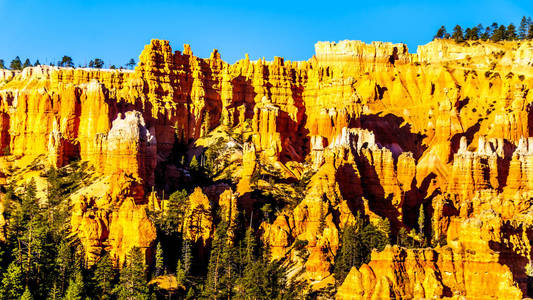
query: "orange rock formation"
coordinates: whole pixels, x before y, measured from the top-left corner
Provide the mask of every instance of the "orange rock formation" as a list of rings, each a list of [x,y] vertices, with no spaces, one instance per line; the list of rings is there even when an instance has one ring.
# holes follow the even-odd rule
[[[388,218],[394,235],[400,228],[416,229],[419,207],[424,204],[435,240],[447,238],[449,246],[436,249],[408,250],[394,247],[372,255],[371,263],[351,272],[337,294],[342,299],[409,297],[435,297],[459,295],[476,298],[500,296],[515,298],[526,294],[525,265],[531,260],[530,239],[533,224],[530,199],[533,186],[533,142],[531,137],[533,69],[530,65],[532,42],[468,42],[461,44],[441,39],[420,47],[415,55],[408,52],[406,45],[375,42],[370,44],[354,41],[316,43],[316,55],[307,61],[293,62],[282,59],[250,61],[248,56],[231,65],[223,61],[217,49],[206,59],[195,57],[187,44],[182,51],[173,51],[167,41],[153,40],[143,50],[135,71],[32,67],[20,72],[0,70],[0,148],[4,159],[45,156],[49,164],[59,168],[78,158],[91,164],[101,179],[73,197],[72,228],[89,250],[108,248],[120,260],[131,246],[152,247],[156,231],[145,214],[150,189],[171,191],[170,178],[180,180],[173,164],[176,144],[193,144],[218,127],[239,129],[244,139],[236,155],[238,164],[236,194],[229,190],[216,199],[231,219],[236,210],[253,202],[252,193],[259,185],[253,177],[267,164],[288,180],[300,180],[305,171],[314,171],[300,203],[278,212],[273,220],[260,225],[263,240],[271,247],[273,258],[290,257],[294,241],[305,240],[310,254],[304,265],[309,280],[319,281],[329,277],[340,243],[340,232],[361,211],[372,219]],[[191,216],[185,215],[186,228],[193,221],[202,221],[200,230],[184,232],[190,239],[208,242],[213,233],[213,203],[199,187],[189,198]],[[485,282],[498,282],[490,288],[483,288]]]

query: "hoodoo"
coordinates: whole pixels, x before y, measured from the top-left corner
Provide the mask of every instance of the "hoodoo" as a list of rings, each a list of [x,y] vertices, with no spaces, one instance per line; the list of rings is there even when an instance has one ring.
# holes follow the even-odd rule
[[[206,295],[222,295],[220,290],[240,296],[249,286],[253,273],[262,269],[285,276],[284,284],[298,296],[307,294],[339,299],[394,299],[464,297],[468,299],[521,298],[530,295],[533,277],[531,245],[533,234],[533,114],[531,107],[533,100],[533,41],[468,41],[460,43],[447,39],[437,39],[411,53],[405,44],[350,41],[316,43],[313,58],[295,62],[276,57],[273,61],[242,59],[230,65],[216,49],[208,59],[195,56],[187,44],[182,51],[173,51],[167,40],[153,40],[144,47],[134,71],[42,66],[28,67],[21,71],[0,70],[0,171],[4,187],[0,206],[1,244],[14,243],[12,231],[17,230],[18,212],[30,195],[38,209],[63,210],[69,245],[78,245],[73,255],[87,267],[102,265],[105,257],[118,269],[133,267],[132,257],[139,257],[160,288],[179,293],[201,293],[190,285],[204,275]],[[23,237],[20,254],[27,257],[33,236]],[[24,210],[19,217],[26,222],[33,220]]]

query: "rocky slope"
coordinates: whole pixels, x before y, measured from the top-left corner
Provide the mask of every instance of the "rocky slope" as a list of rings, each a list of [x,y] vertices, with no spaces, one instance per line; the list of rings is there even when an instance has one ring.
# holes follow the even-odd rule
[[[222,139],[225,144],[223,161],[217,161],[217,168],[232,184],[197,187],[187,203],[191,211],[201,211],[202,215],[185,215],[185,224],[200,222],[200,227],[184,226],[186,237],[208,243],[213,234],[215,207],[225,207],[229,219],[235,209],[253,221],[261,238],[271,249],[273,258],[287,258],[296,261],[294,243],[305,240],[309,257],[299,263],[305,278],[314,285],[332,281],[332,271],[344,226],[353,224],[359,211],[372,222],[389,219],[393,236],[402,228],[418,230],[420,206],[426,217],[426,235],[437,241],[446,241],[447,246],[422,249],[387,248],[381,253],[374,252],[370,263],[352,271],[338,290],[338,299],[419,298],[463,296],[482,299],[501,296],[519,298],[527,294],[526,266],[531,259],[533,164],[532,115],[530,110],[533,94],[532,42],[462,43],[440,40],[419,47],[417,54],[411,54],[405,45],[375,42],[370,44],[354,41],[316,43],[316,55],[307,61],[293,62],[282,59],[250,61],[248,57],[231,64],[224,62],[216,49],[207,60],[194,56],[189,46],[174,52],[167,41],[153,40],[143,50],[135,71],[33,67],[19,73],[0,69],[0,142],[2,171],[9,183],[12,169],[39,158],[49,166],[62,167],[77,159],[92,165],[98,179],[72,194],[71,230],[79,236],[90,258],[107,248],[119,262],[133,245],[153,250],[156,232],[146,210],[164,210],[167,196],[190,177],[183,166]],[[259,223],[257,205],[265,201],[255,192],[269,189],[295,201],[294,205],[276,206],[276,211]],[[263,178],[267,173],[277,178],[274,184]],[[498,282],[492,288],[485,288],[485,282]],[[297,183],[303,183],[303,189],[296,190]]]

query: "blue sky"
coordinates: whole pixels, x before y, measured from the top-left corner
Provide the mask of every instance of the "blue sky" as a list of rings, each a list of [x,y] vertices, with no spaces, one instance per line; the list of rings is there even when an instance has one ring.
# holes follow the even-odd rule
[[[223,60],[234,62],[248,53],[252,59],[263,57],[270,60],[275,56],[282,56],[290,60],[306,60],[313,55],[315,41],[334,41],[350,39],[368,42],[376,40],[407,43],[411,52],[416,52],[416,46],[429,42],[440,25],[446,25],[450,32],[455,24],[469,27],[481,23],[486,26],[493,22],[518,24],[523,15],[533,16],[533,0],[441,1],[397,1],[391,0],[369,1],[275,1],[163,1],[159,0],[145,1],[136,0],[128,1],[109,0],[105,1],[50,0],[42,1],[20,0],[0,0],[0,58],[9,61],[18,55],[24,60],[27,56],[33,61],[38,57],[42,63],[57,61],[62,55],[70,55],[76,64],[84,64],[94,57],[102,58],[107,64],[124,65],[131,56],[138,61],[138,55],[151,38],[169,39],[174,50],[181,50],[184,43],[190,43],[195,56],[208,57],[214,47],[220,50]]]

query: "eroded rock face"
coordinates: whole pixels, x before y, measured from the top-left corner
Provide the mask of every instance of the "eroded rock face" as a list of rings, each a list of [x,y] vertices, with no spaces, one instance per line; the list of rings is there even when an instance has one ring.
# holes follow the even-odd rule
[[[525,293],[525,262],[531,260],[530,242],[532,217],[530,196],[533,186],[531,126],[532,79],[531,42],[461,44],[439,39],[419,48],[417,54],[410,54],[404,44],[348,42],[317,42],[315,56],[307,61],[293,62],[282,59],[250,61],[247,56],[233,64],[225,63],[216,49],[208,59],[196,58],[187,44],[182,51],[173,51],[168,41],[152,40],[143,50],[135,71],[34,67],[18,72],[0,70],[0,159],[20,160],[44,155],[51,166],[60,167],[79,159],[90,164],[101,179],[73,197],[72,227],[88,251],[107,249],[120,261],[131,246],[151,247],[156,233],[143,208],[162,209],[157,193],[172,192],[165,181],[185,180],[187,175],[176,162],[180,146],[194,144],[217,129],[238,130],[241,141],[231,141],[239,150],[231,157],[236,164],[233,186],[215,196],[198,188],[189,196],[184,235],[206,246],[214,231],[216,200],[230,221],[242,203],[252,211],[257,178],[266,167],[274,168],[286,182],[298,182],[306,174],[313,174],[300,192],[299,202],[276,213],[275,219],[258,224],[263,241],[270,246],[273,258],[294,257],[292,247],[297,240],[306,241],[308,256],[303,263],[309,281],[319,281],[329,277],[339,248],[342,230],[360,212],[373,221],[384,217],[390,221],[393,236],[401,228],[418,230],[417,218],[421,205],[434,240],[448,239],[449,247],[427,250],[388,249],[382,254],[374,254],[371,263],[351,272],[338,293],[339,297],[447,297],[451,291],[473,298],[501,294],[511,298]],[[497,288],[484,290],[479,287],[483,281],[502,282]]]
[[[463,296],[469,299],[494,299],[502,297],[510,299],[522,299],[522,292],[513,280],[513,276],[509,268],[500,264],[497,257],[493,257],[494,253],[484,253],[462,252],[465,250],[451,247],[447,247],[435,249],[407,249],[389,246],[381,252],[373,252],[371,262],[362,266],[359,270],[352,268],[345,281],[338,290],[336,299],[407,299],[416,298],[439,299],[444,297]],[[488,281],[494,283],[487,285]]]

